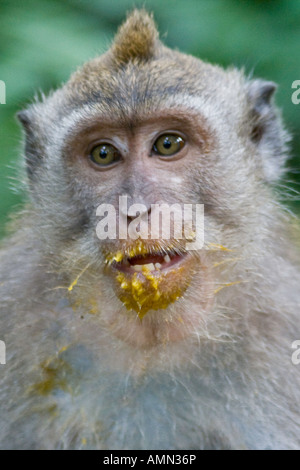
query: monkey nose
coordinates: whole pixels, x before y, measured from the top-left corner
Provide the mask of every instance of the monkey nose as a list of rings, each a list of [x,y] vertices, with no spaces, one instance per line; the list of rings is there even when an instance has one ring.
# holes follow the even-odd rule
[[[151,205],[146,205],[143,203],[139,203],[135,204],[131,205],[133,206],[129,206],[127,216],[129,217],[127,218],[133,219],[137,217],[137,212],[138,212],[140,216],[147,215],[149,215],[151,211]]]
[[[134,198],[128,197],[127,206],[127,208],[123,206],[119,206],[120,215],[127,217],[130,219],[133,219],[137,217],[137,215],[143,216],[145,215],[149,215],[151,211],[151,204],[144,199],[143,197],[139,198],[139,197]]]

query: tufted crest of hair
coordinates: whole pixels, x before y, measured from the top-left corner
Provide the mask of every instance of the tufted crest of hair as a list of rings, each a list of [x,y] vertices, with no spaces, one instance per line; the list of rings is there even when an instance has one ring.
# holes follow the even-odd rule
[[[158,40],[158,32],[152,16],[147,11],[142,9],[143,10],[133,10],[128,16],[126,21],[121,26],[112,45],[111,52],[114,59],[118,64],[125,64],[133,60],[141,61],[146,61],[153,58]]]

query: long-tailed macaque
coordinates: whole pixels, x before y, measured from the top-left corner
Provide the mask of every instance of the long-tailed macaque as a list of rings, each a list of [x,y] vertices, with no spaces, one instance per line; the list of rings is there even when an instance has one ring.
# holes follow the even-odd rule
[[[284,172],[289,138],[273,103],[274,83],[249,78],[233,67],[227,70],[165,47],[159,39],[152,17],[143,10],[132,11],[107,52],[83,65],[64,86],[17,114],[25,132],[25,154],[28,201],[14,225],[14,232],[2,243],[0,276],[1,304],[0,338],[6,345],[6,364],[0,365],[1,399],[0,448],[8,449],[295,449],[300,447],[300,366],[292,362],[293,342],[300,339],[300,276],[296,218],[276,200],[274,188]],[[192,209],[181,232],[175,210],[170,211],[170,237],[162,233],[166,215],[161,206]],[[187,243],[194,243],[202,229],[205,238],[197,249],[187,249]],[[204,217],[196,220],[194,208],[204,207]]]

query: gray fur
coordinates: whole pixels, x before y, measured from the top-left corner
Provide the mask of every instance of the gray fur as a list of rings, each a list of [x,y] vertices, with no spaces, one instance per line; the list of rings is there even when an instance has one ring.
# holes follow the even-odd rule
[[[300,449],[299,407],[300,367],[292,364],[292,342],[300,338],[300,286],[299,254],[292,241],[294,219],[276,200],[271,187],[283,175],[288,137],[271,97],[274,87],[270,82],[250,81],[235,69],[223,70],[194,58],[168,49],[159,42],[152,22],[145,13],[133,12],[134,26],[139,34],[137,18],[141,15],[141,28],[149,28],[145,40],[153,34],[151,47],[142,47],[142,61],[138,56],[138,48],[126,54],[121,50],[126,28],[119,34],[117,57],[113,49],[88,63],[73,75],[67,84],[20,115],[25,131],[29,203],[19,218],[15,234],[4,241],[0,256],[1,338],[6,343],[7,365],[0,365],[1,401],[0,448],[8,449]],[[143,320],[143,335],[155,327],[155,337],[150,344],[135,344],[135,328],[140,319],[125,309],[115,295],[110,280],[105,274],[103,248],[96,237],[96,207],[103,202],[116,204],[121,189],[134,201],[153,202],[151,197],[170,202],[204,203],[206,210],[205,241],[226,246],[231,252],[194,253],[200,263],[207,258],[217,286],[240,281],[216,293],[211,311],[203,312],[199,274],[195,275],[184,296],[164,310],[149,312]],[[114,126],[133,132],[147,118],[158,115],[167,109],[177,117],[184,111],[203,133],[204,146],[193,164],[186,164],[180,174],[181,182],[168,181],[173,171],[164,173],[164,184],[157,185],[141,173],[124,173],[122,180],[87,181],[74,162],[71,149],[79,131],[99,120],[110,120]],[[182,341],[167,341],[165,335],[166,322],[192,311],[202,320]],[[89,262],[91,267],[83,274],[73,292],[66,289]],[[98,313],[90,314],[89,295],[97,297]],[[118,336],[123,324],[128,326],[126,339]],[[233,257],[233,262],[217,264]],[[115,57],[123,58],[119,67]]]

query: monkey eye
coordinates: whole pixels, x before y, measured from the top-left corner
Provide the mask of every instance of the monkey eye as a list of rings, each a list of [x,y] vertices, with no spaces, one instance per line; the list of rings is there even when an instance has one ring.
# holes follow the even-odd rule
[[[185,142],[181,136],[174,134],[164,134],[159,137],[155,142],[153,146],[153,151],[157,154],[163,156],[171,156],[175,154],[184,147],[185,143]]]
[[[120,152],[112,145],[108,143],[102,143],[104,144],[100,144],[93,148],[90,154],[90,159],[96,164],[103,167],[107,167],[120,160],[121,158]]]

